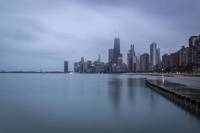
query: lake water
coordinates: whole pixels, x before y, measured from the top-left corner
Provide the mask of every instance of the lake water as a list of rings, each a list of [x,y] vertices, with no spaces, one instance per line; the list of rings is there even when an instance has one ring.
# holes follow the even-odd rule
[[[80,133],[148,133],[175,133],[179,132],[184,133],[200,133],[200,120],[196,117],[187,112],[147,87],[146,86],[144,80],[145,76],[129,75],[117,75],[95,74],[0,74],[0,132],[3,133]]]

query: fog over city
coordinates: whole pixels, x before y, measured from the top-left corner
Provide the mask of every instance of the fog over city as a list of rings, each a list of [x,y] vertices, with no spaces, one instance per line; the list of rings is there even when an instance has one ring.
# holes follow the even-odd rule
[[[147,0],[0,0],[0,65],[0,70],[63,70],[63,61],[68,59],[70,70],[73,70],[73,63],[80,60],[81,57],[92,60],[97,60],[99,54],[101,54],[101,60],[107,62],[108,58],[108,49],[113,47],[113,42],[117,32],[119,32],[121,51],[122,55],[125,63],[128,50],[131,44],[134,44],[136,53],[140,53],[149,52],[149,46],[152,42],[156,42],[161,51],[161,55],[165,53],[170,53],[179,49],[183,45],[187,45],[188,39],[190,36],[199,34],[200,24],[200,0],[155,0],[151,1]]]

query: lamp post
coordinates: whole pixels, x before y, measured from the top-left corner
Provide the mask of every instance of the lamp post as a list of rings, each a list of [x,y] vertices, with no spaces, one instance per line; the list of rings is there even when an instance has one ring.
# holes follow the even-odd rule
[[[162,77],[161,75],[162,79],[162,84],[164,85],[165,80],[164,79],[164,75],[163,71],[164,71],[163,65],[162,65],[161,69],[161,73]]]

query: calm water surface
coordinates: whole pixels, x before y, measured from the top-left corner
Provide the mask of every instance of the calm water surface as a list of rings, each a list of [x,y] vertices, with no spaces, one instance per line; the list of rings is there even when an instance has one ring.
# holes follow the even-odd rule
[[[196,117],[188,113],[169,101],[145,86],[144,80],[144,76],[128,75],[115,75],[93,74],[41,74],[0,74],[0,132],[4,133],[84,133],[147,133],[175,133],[179,132],[184,133],[200,133],[200,120]]]

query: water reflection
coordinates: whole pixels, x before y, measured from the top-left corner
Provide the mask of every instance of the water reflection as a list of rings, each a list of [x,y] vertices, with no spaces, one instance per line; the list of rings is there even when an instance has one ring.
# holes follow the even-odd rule
[[[153,109],[151,110],[155,109],[159,98],[158,94],[154,94],[156,93],[150,90],[149,91],[149,101],[150,107]]]
[[[122,80],[119,76],[119,78],[115,77],[111,77],[111,79],[109,79],[109,84],[108,82],[109,86],[109,95],[113,103],[115,110],[118,111],[120,103],[121,91],[123,81]]]
[[[125,103],[130,102],[131,104],[129,105],[133,105],[133,103],[135,100],[137,95],[142,95],[145,99],[149,94],[148,88],[147,91],[145,91],[142,89],[146,87],[144,81],[145,83],[144,78],[133,78],[127,77],[129,78],[118,77],[114,76],[116,77],[110,77],[109,81],[108,79],[109,91],[109,97],[111,100],[113,104],[115,111],[118,111],[120,107],[120,103],[123,101],[125,101]],[[121,98],[123,94],[124,99],[121,99]]]
[[[134,93],[136,93],[134,91],[135,87],[134,86],[137,82],[138,81],[132,78],[128,78],[127,80],[128,84],[128,93],[130,101],[133,101],[134,97]]]
[[[55,75],[40,75],[32,74],[20,75],[16,75],[6,75],[7,79],[4,75],[0,75],[0,103],[1,107],[0,116],[0,131],[6,133],[11,133],[15,132],[24,133],[29,133],[34,132],[41,133],[45,132],[52,133],[50,132],[78,133],[82,132],[91,133],[119,133],[123,132],[130,133],[134,132],[139,133],[150,131],[154,133],[160,133],[161,130],[164,133],[178,133],[176,132],[186,133],[190,132],[195,133],[200,133],[200,120],[193,117],[187,114],[182,110],[154,91],[146,87],[145,81],[141,76],[131,75],[86,75],[82,74],[78,75],[65,75],[61,74]]]
[[[161,78],[162,82],[162,84],[163,86],[165,82],[164,75],[165,74],[162,74]]]

